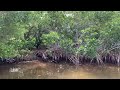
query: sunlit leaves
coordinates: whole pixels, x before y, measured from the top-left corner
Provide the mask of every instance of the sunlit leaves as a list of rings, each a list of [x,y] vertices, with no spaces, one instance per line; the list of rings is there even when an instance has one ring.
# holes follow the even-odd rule
[[[49,34],[44,34],[42,35],[43,43],[43,44],[48,46],[53,45],[59,40],[59,36],[57,32],[52,32],[54,31],[50,32]]]

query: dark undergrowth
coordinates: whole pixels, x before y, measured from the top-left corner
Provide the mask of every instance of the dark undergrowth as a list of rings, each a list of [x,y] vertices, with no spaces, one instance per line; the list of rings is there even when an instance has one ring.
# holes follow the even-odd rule
[[[96,56],[98,57],[91,58],[87,56],[80,55],[76,55],[78,56],[68,53],[66,53],[59,49],[55,49],[57,50],[37,50],[35,53],[36,56],[40,58],[42,58],[43,61],[50,62],[58,63],[65,62],[70,63],[76,65],[89,64],[96,65],[96,64],[98,65],[111,64],[119,66],[120,62],[119,64],[120,56],[120,54],[114,53],[113,52],[101,55]]]
[[[16,64],[23,61],[27,61],[38,60],[45,62],[59,63],[68,63],[72,65],[82,65],[87,64],[94,65],[98,65],[111,64],[119,66],[120,62],[119,64],[120,55],[118,54],[113,53],[109,53],[101,55],[97,56],[99,57],[91,58],[86,56],[80,55],[76,55],[78,56],[69,53],[65,53],[63,50],[59,49],[49,49],[43,50],[39,49],[41,50],[35,50],[31,52],[33,52],[32,55],[27,55],[23,57],[6,58],[0,58],[0,65],[5,64],[3,65],[8,64]]]

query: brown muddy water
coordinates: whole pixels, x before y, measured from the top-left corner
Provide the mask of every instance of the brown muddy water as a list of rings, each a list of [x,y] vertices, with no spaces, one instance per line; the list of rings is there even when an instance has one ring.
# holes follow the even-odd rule
[[[0,79],[120,79],[120,72],[119,70],[120,68],[116,66],[110,65],[101,66],[89,65],[85,65],[77,66],[71,65],[64,63],[65,64],[61,63],[63,64],[48,63],[35,60],[33,61],[29,61],[23,62],[13,65],[1,65],[0,68]]]

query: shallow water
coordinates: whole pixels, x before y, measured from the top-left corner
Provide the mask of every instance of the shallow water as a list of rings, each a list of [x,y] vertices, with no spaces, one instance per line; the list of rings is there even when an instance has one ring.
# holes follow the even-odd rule
[[[16,65],[1,65],[0,68],[0,79],[120,79],[120,70],[119,70],[120,68],[116,66],[110,65],[100,66],[90,65],[86,65],[76,66],[67,64],[63,63],[65,64],[60,64],[50,63],[42,62],[35,60],[36,61],[32,61],[22,62]]]

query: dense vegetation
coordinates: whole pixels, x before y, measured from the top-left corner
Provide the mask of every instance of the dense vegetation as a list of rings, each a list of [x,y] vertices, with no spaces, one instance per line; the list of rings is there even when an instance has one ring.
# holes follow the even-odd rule
[[[26,53],[27,53],[33,50],[39,50],[44,49],[44,52],[38,52],[36,55],[40,56],[45,59],[50,58],[57,61],[65,59],[70,61],[76,64],[87,62],[91,63],[96,62],[99,64],[108,63],[106,62],[114,63],[119,65],[120,57],[120,12],[118,11],[1,11],[0,14],[0,57],[3,58],[12,58],[18,56],[20,57]]]

